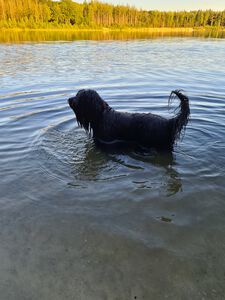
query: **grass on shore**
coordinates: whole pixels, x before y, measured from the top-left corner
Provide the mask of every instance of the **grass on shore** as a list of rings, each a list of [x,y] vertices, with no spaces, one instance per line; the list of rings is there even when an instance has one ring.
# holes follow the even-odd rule
[[[9,31],[40,31],[57,32],[61,31],[70,32],[98,32],[96,31],[105,32],[110,32],[114,31],[121,32],[119,31],[126,32],[136,32],[157,33],[190,33],[196,31],[203,31],[201,32],[210,31],[225,31],[225,27],[174,27],[161,27],[157,28],[149,27],[124,27],[118,28],[114,27],[110,27],[88,28],[90,27],[83,28],[68,26],[69,27],[65,27],[33,28],[23,28],[19,27],[11,28],[3,28],[0,30]]]

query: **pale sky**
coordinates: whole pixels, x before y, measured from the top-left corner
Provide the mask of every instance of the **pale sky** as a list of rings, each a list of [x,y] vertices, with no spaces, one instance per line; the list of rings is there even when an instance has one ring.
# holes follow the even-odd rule
[[[102,2],[105,2],[113,4],[120,4],[134,6],[138,8],[140,8],[150,10],[154,9],[161,10],[170,10],[174,11],[179,10],[195,10],[200,9],[204,10],[206,9],[221,10],[225,10],[225,0],[129,0],[131,1],[125,0],[102,0]],[[83,0],[73,0],[76,2],[83,2]]]

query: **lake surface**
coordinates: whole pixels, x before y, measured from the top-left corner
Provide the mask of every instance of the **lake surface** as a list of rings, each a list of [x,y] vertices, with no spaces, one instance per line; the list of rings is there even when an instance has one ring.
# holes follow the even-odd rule
[[[65,299],[86,300],[169,299],[224,299],[225,287],[225,82],[225,40],[215,38],[166,37],[154,39],[102,40],[83,40],[50,42],[0,43],[0,231],[0,299],[14,300]],[[104,153],[95,147],[90,137],[78,126],[66,100],[81,88],[94,88],[116,110],[134,112],[152,112],[171,117],[178,102],[168,111],[168,97],[172,89],[183,89],[190,98],[191,118],[183,138],[175,148],[173,154],[158,154],[153,152],[145,155],[133,152],[123,153]]]

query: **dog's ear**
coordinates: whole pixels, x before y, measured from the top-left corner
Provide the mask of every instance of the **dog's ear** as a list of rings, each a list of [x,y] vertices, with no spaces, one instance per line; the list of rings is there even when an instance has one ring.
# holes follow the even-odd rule
[[[78,91],[73,109],[76,115],[78,123],[88,131],[97,127],[102,116],[103,111],[108,107],[108,105],[99,95],[96,91],[92,90],[82,90]]]

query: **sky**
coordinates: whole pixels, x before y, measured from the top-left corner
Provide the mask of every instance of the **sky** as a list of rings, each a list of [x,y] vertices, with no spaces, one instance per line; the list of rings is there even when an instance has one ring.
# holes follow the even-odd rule
[[[171,11],[184,10],[196,10],[200,9],[204,10],[206,9],[221,10],[225,10],[225,0],[128,0],[102,0],[100,1],[105,2],[113,4],[120,4],[134,6],[137,8],[145,9],[150,10],[154,10],[154,9],[166,11],[171,10]],[[83,0],[73,0],[76,2],[83,2]]]

